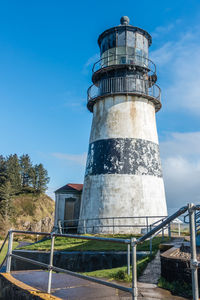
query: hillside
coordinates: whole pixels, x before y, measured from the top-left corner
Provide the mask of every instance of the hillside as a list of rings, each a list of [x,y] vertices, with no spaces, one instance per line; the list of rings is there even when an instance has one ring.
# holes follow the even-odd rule
[[[12,213],[7,221],[2,217],[0,217],[0,236],[4,236],[9,228],[24,230],[39,231],[45,231],[50,232],[53,226],[54,216],[54,210],[55,202],[49,197],[45,194],[26,193],[13,196],[11,200],[12,206]]]

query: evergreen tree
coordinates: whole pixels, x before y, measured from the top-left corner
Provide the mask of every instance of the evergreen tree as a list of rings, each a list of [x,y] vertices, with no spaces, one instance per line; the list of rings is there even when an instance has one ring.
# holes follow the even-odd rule
[[[5,158],[1,155],[0,156],[0,186],[6,182],[7,178],[6,162]]]
[[[5,220],[5,221],[9,221],[8,220],[12,213],[12,202],[11,198],[13,194],[13,189],[11,185],[10,181],[6,181],[5,183],[0,186],[0,193],[1,197],[0,208],[0,213]]]
[[[20,169],[22,186],[24,189],[24,187],[28,187],[30,185],[31,181],[32,164],[30,158],[28,154],[25,154],[20,157]]]
[[[31,173],[32,183],[33,187],[36,191],[40,193],[45,191],[47,188],[47,183],[49,182],[50,178],[48,177],[48,173],[46,169],[44,168],[42,164],[37,165],[37,164],[32,168]]]
[[[48,177],[48,173],[46,169],[43,166],[43,164],[39,164],[37,168],[38,168],[38,184],[37,188],[38,192],[45,192],[47,188],[47,184],[49,183],[50,178]]]
[[[7,172],[7,178],[10,183],[14,193],[19,193],[21,190],[21,181],[20,166],[18,157],[15,153],[14,155],[9,155],[6,162]]]

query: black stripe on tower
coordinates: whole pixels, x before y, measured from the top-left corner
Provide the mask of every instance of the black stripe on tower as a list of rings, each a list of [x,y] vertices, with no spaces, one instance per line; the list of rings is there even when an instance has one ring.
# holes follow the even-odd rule
[[[114,174],[121,174],[144,175],[150,175],[158,177],[162,177],[162,172],[161,167],[159,147],[158,144],[145,140],[141,139],[125,138],[114,138],[110,139],[99,140],[92,143],[89,146],[88,156],[86,170],[86,175]]]

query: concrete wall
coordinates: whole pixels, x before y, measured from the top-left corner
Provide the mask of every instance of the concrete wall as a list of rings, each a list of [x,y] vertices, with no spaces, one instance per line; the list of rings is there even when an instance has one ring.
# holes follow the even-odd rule
[[[40,291],[17,280],[9,274],[0,274],[0,299],[5,300],[32,300],[47,299],[52,300],[61,299],[54,296],[45,293]]]
[[[127,264],[127,252],[119,251],[118,252],[112,251],[101,252],[91,251],[79,251],[67,252],[55,251],[54,256],[53,265],[61,268],[76,272],[88,272],[96,270],[106,269],[123,266]],[[49,265],[49,252],[35,251],[30,251],[16,250],[12,252],[17,255],[32,259]],[[12,265],[11,269],[16,271],[17,270],[30,270],[41,269],[41,267],[18,259],[12,258]],[[138,252],[136,257],[141,259],[142,257],[147,256],[145,252],[142,253]]]
[[[93,118],[84,184],[81,207],[80,218],[84,218],[142,216],[167,216],[167,211],[159,150],[155,114],[155,107],[149,100],[142,97],[130,96],[110,96],[96,102],[94,106]],[[112,228],[106,228],[96,227],[96,232],[112,232]],[[124,233],[128,229],[118,227],[115,232]],[[130,220],[125,221],[130,224]],[[136,224],[133,220],[131,224]],[[128,232],[133,231],[129,229]]]

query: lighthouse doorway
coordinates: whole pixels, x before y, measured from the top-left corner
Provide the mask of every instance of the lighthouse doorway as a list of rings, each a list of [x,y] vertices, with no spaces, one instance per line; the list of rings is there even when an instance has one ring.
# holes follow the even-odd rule
[[[75,203],[76,199],[74,198],[69,198],[65,199],[65,209],[64,220],[67,221],[68,226],[73,226],[74,215],[75,209]]]

